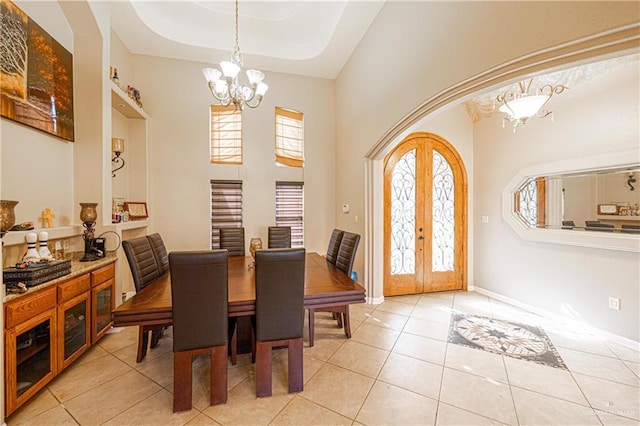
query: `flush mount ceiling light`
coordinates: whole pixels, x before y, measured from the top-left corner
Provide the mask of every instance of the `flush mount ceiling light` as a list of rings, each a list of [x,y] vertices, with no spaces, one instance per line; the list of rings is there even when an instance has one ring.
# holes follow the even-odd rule
[[[499,111],[507,115],[503,119],[503,129],[508,121],[512,124],[514,133],[518,125],[524,125],[528,119],[534,116],[541,118],[551,115],[553,121],[553,115],[551,111],[543,108],[549,101],[553,95],[562,93],[567,87],[563,85],[555,85],[547,84],[538,88],[532,93],[530,93],[533,78],[518,82],[517,87],[512,88],[496,96],[494,103],[495,109],[495,103],[499,104]]]
[[[247,70],[246,74],[249,81],[249,85],[239,83],[238,75],[242,69],[243,63],[238,41],[238,0],[235,1],[235,45],[230,61],[224,61],[219,64],[222,71],[215,68],[205,68],[202,70],[211,92],[215,99],[219,101],[223,106],[229,106],[232,102],[237,109],[243,110],[245,106],[252,108],[256,108],[261,102],[265,93],[268,89],[268,85],[263,82],[264,78],[264,74],[259,70],[251,69]]]

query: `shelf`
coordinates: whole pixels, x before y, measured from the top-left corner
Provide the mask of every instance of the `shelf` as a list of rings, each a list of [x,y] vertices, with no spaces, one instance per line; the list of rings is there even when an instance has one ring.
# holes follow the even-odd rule
[[[37,228],[32,230],[22,231],[8,231],[1,240],[7,246],[22,244],[26,244],[26,234],[31,232],[38,233],[42,231],[48,232],[49,240],[74,237],[82,235],[82,226],[78,225],[79,226],[68,226],[49,228]]]
[[[118,111],[126,117],[136,119],[148,119],[149,117],[144,110],[137,105],[121,88],[111,81],[111,100],[112,108]]]
[[[598,220],[607,221],[639,221],[640,223],[640,216],[620,215],[598,215],[597,218]]]
[[[22,349],[17,350],[16,365],[18,366],[27,360],[31,358],[43,350],[49,348],[49,343],[48,342],[44,343],[36,343],[29,347]]]
[[[137,229],[143,228],[148,226],[148,220],[135,220],[131,221],[125,222],[115,224],[117,229],[121,231]]]

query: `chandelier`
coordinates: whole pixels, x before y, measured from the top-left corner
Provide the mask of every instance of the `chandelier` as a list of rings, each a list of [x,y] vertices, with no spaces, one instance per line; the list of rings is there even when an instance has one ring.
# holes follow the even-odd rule
[[[547,84],[542,86],[535,90],[535,94],[529,94],[533,78],[519,82],[516,89],[512,88],[498,95],[494,102],[494,109],[496,102],[500,104],[499,111],[508,115],[503,118],[503,129],[508,121],[513,127],[514,134],[517,127],[526,123],[528,119],[534,116],[541,118],[551,115],[553,122],[553,115],[551,111],[543,108],[549,101],[553,95],[562,93],[567,87],[563,85],[555,85]]]
[[[264,74],[259,70],[251,69],[245,71],[250,84],[240,84],[238,77],[243,65],[243,61],[238,42],[238,0],[235,0],[235,45],[230,61],[224,61],[219,64],[222,71],[215,68],[204,68],[202,71],[207,82],[212,95],[224,106],[228,106],[233,103],[237,109],[243,110],[245,106],[252,108],[256,108],[261,102],[265,93],[268,89],[268,85],[263,82],[264,78]]]

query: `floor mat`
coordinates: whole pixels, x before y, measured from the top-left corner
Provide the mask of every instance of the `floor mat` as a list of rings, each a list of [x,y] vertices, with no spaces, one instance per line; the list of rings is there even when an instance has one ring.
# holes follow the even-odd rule
[[[512,357],[566,370],[567,368],[557,351],[544,331],[539,327],[479,316],[460,313],[452,313],[448,342]]]

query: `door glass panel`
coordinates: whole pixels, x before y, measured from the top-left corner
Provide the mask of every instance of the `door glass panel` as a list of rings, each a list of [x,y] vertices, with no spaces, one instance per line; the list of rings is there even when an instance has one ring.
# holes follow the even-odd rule
[[[454,180],[451,166],[441,154],[434,150],[433,155],[432,222],[432,270],[436,272],[443,271],[454,271]]]
[[[537,184],[535,179],[529,179],[516,193],[516,203],[519,207],[518,212],[519,217],[530,227],[536,227],[537,223],[537,203],[538,199],[537,190]]]
[[[16,373],[17,385],[17,398],[52,371],[50,352],[50,319],[47,320],[17,336],[16,341],[16,361],[17,369]]]
[[[415,228],[416,206],[416,150],[413,149],[402,156],[393,170],[391,186],[391,275],[408,274],[415,274]]]
[[[86,301],[83,301],[68,309],[64,312],[65,316],[64,343],[64,359],[68,358],[72,355],[86,343],[88,336],[86,336],[86,319],[87,306]]]
[[[108,287],[103,290],[97,293],[97,310],[96,327],[97,333],[101,331],[111,323],[111,299],[112,287]]]

